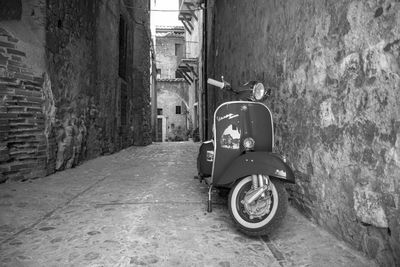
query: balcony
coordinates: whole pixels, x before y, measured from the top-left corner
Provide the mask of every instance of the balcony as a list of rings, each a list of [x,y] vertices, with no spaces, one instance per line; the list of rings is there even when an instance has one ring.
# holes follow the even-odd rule
[[[192,21],[193,17],[197,22],[198,18],[196,14],[196,11],[200,9],[200,5],[202,1],[194,0],[180,0],[179,3],[179,14],[178,18],[182,23],[187,31],[188,31],[190,35],[194,29],[193,24],[192,26]]]
[[[191,85],[194,81],[194,80],[199,78],[198,73],[198,59],[196,58],[186,58],[181,60],[177,69],[177,72],[181,74],[184,79],[185,79],[187,83]]]

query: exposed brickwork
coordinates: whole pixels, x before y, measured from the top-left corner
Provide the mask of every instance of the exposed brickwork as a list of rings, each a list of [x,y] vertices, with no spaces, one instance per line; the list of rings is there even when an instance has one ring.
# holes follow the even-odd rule
[[[235,86],[247,80],[257,79],[275,87],[270,98],[266,103],[272,109],[276,126],[276,149],[288,154],[288,158],[296,171],[297,185],[291,188],[294,202],[309,216],[338,236],[377,260],[383,266],[398,266],[400,262],[400,177],[400,87],[399,71],[400,7],[399,1],[317,1],[268,1],[258,0],[251,3],[236,1],[208,1],[210,9],[208,23],[214,27],[208,31],[209,76],[218,78],[222,75]],[[212,110],[219,103],[233,96],[208,89]]]
[[[43,113],[44,96],[42,92],[43,78],[34,76],[32,71],[24,62],[25,53],[18,49],[18,42],[14,43],[15,39],[2,28],[2,32],[0,38],[0,82],[0,169],[3,175],[1,179],[21,180],[38,177],[46,175],[47,155],[47,140],[43,133],[46,119]],[[11,36],[14,42],[8,41]]]

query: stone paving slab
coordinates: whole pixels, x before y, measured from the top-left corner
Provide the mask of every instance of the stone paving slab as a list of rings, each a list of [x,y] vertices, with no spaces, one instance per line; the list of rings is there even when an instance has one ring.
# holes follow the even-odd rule
[[[375,266],[375,264],[316,226],[291,207],[285,220],[275,237],[251,238],[236,231],[230,218],[225,200],[214,194],[215,205],[212,213],[206,213],[207,187],[192,178],[196,173],[196,156],[199,145],[191,142],[176,143],[158,143],[145,147],[132,147],[115,154],[91,160],[76,168],[29,182],[0,184],[0,266],[7,266]]]

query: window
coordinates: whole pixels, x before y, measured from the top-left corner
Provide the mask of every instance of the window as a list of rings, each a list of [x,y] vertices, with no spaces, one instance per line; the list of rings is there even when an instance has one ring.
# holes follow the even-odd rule
[[[175,46],[175,56],[182,57],[182,44],[180,44],[176,43]]]
[[[161,69],[156,69],[156,77],[157,79],[161,79]]]
[[[181,106],[176,106],[176,114],[181,114]]]
[[[120,15],[119,30],[119,76],[124,79],[126,79],[127,69],[127,24],[123,17],[121,16]]]
[[[157,111],[157,115],[163,115],[163,109],[162,108],[158,108]]]

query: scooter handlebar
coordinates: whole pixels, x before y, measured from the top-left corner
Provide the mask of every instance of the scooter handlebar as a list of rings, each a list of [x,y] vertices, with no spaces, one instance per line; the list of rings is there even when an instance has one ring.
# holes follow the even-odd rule
[[[211,85],[213,85],[217,87],[220,87],[221,89],[225,87],[225,83],[223,82],[218,81],[210,78],[208,78],[207,83]]]

